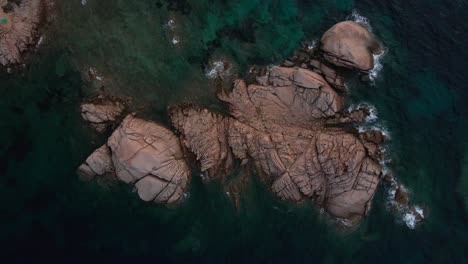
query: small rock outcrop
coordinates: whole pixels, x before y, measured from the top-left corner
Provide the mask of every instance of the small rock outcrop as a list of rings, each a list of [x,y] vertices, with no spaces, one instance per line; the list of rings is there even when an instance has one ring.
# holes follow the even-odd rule
[[[23,55],[32,47],[34,47],[39,39],[38,31],[40,26],[44,22],[49,4],[50,6],[49,0],[3,0],[0,4],[0,65],[4,66],[4,67],[23,63]]]
[[[124,104],[118,101],[114,100],[100,100],[96,102],[84,103],[80,106],[81,115],[84,120],[89,122],[94,129],[99,132],[105,131],[107,127],[115,121],[121,115],[125,108]]]

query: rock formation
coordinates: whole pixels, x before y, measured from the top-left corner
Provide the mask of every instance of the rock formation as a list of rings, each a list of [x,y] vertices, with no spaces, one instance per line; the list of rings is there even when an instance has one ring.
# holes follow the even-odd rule
[[[31,47],[35,46],[39,38],[38,32],[40,24],[44,22],[49,4],[49,0],[2,0],[0,4],[0,65],[5,66],[13,65],[22,63],[24,53]]]
[[[160,203],[172,203],[180,200],[187,188],[190,175],[190,171],[184,159],[184,155],[177,137],[168,129],[155,123],[136,118],[132,115],[128,115],[110,137],[107,143],[94,152],[78,169],[79,175],[85,178],[89,178],[106,173],[114,173],[119,180],[135,186],[141,199],[147,201],[152,201]]]
[[[374,66],[374,62],[373,55],[382,53],[382,48],[380,44],[372,35],[366,27],[355,22],[349,21],[345,21],[335,25],[324,34],[320,42],[320,47],[326,60],[337,66],[364,71],[370,71]]]
[[[380,145],[385,139],[381,132],[375,131],[359,132],[354,123],[364,122],[370,111],[364,108],[358,108],[352,111],[344,111],[344,95],[346,91],[339,66],[367,71],[373,66],[373,52],[377,51],[377,42],[365,28],[352,22],[344,22],[336,25],[325,34],[322,40],[322,50],[297,52],[294,58],[283,64],[288,67],[274,67],[267,69],[256,69],[250,72],[255,73],[251,81],[236,80],[231,91],[220,88],[218,98],[229,105],[229,115],[223,115],[195,105],[187,104],[169,107],[169,115],[173,126],[179,132],[180,140],[167,129],[159,125],[128,116],[108,140],[107,145],[92,154],[79,169],[81,173],[98,174],[108,170],[109,158],[102,158],[101,153],[110,153],[116,176],[124,182],[135,184],[142,199],[147,201],[170,202],[179,200],[186,188],[189,177],[188,157],[193,157],[208,180],[217,180],[230,173],[237,159],[242,165],[253,164],[262,181],[281,199],[296,202],[310,202],[327,211],[331,215],[355,224],[368,212],[382,174]],[[94,161],[102,161],[103,165],[97,166]]]
[[[90,122],[91,126],[99,132],[103,132],[109,125],[116,121],[117,118],[121,115],[125,108],[124,104],[116,100],[108,100],[99,98],[97,101],[88,103],[82,103],[80,107],[82,118],[86,121]]]

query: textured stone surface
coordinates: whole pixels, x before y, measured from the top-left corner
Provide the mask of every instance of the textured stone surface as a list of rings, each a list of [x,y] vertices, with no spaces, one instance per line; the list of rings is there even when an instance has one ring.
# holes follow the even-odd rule
[[[181,132],[184,145],[193,152],[200,163],[201,171],[207,173],[210,178],[213,178],[228,174],[231,171],[233,163],[233,155],[229,148],[227,140],[227,131],[229,127],[229,119],[217,114],[210,112],[206,109],[201,108],[193,105],[185,105],[176,107],[170,108],[169,113],[173,124],[176,129]]]
[[[382,136],[372,131],[360,134],[354,129],[345,129],[340,121],[353,122],[364,113],[346,113],[342,112],[343,98],[330,87],[321,76],[312,71],[299,68],[273,67],[267,75],[259,78],[256,84],[247,85],[241,80],[236,81],[232,91],[221,91],[218,96],[229,104],[231,117],[223,117],[196,106],[188,105],[171,108],[171,116],[174,126],[182,135],[188,149],[194,153],[201,162],[203,171],[207,168],[217,168],[232,154],[244,163],[252,161],[263,181],[270,186],[273,192],[282,199],[297,202],[311,201],[334,216],[354,221],[358,220],[367,213],[381,176],[381,166],[377,161],[377,155],[371,155],[378,152]],[[328,118],[335,120],[332,126],[327,125]],[[226,134],[228,144],[230,148],[226,148]]]
[[[320,47],[323,53],[323,57],[330,62],[337,66],[366,71],[373,69],[374,65],[374,61],[373,54],[379,54],[382,52],[382,48],[380,44],[373,36],[366,27],[355,22],[348,21],[338,23],[328,30],[322,37]]]
[[[106,173],[114,173],[114,168],[111,157],[111,151],[107,145],[104,145],[94,151],[78,169],[78,173],[83,180],[89,180],[93,178],[97,175],[103,175]]]
[[[0,24],[0,65],[5,66],[22,63],[23,55],[30,47],[35,46],[38,40],[38,28],[46,17],[47,6],[49,5],[49,0],[32,0],[12,1],[4,0],[0,9],[0,18],[6,18],[6,23]]]
[[[117,117],[121,115],[125,108],[123,104],[117,101],[100,100],[99,102],[93,103],[85,103],[80,106],[81,114],[83,119],[91,123],[91,124],[99,133],[105,130],[109,124],[115,121]]]
[[[169,203],[177,201],[181,199],[187,187],[190,171],[185,161],[179,140],[171,131],[164,127],[155,123],[136,118],[129,114],[123,121],[119,127],[111,136],[108,141],[108,145],[112,151],[112,159],[117,177],[124,182],[135,184],[140,198],[146,201],[152,201],[165,203]]]
[[[168,129],[155,123],[136,118],[132,115],[128,115],[110,137],[107,144],[93,152],[78,169],[78,174],[87,180],[97,175],[101,175],[105,173],[112,173],[122,181],[135,186],[141,199],[147,201],[152,201],[160,203],[171,203],[179,201],[183,196],[187,188],[190,170],[184,159],[184,154],[181,148],[179,139]]]
[[[254,128],[264,130],[271,126],[293,124],[301,124],[305,126],[315,125],[316,120],[332,116],[343,108],[343,98],[332,88],[328,84],[320,75],[312,71],[300,68],[273,67],[267,75],[258,78],[258,84],[252,84],[248,86],[241,80],[236,81],[232,93],[219,93],[220,99],[229,103],[231,114],[241,122],[245,122]],[[261,120],[269,120],[265,123]]]

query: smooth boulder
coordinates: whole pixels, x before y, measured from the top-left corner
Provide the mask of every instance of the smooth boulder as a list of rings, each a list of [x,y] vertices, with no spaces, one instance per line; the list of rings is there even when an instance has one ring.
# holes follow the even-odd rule
[[[320,43],[320,48],[325,59],[336,66],[368,72],[374,68],[374,54],[379,54],[383,53],[381,45],[374,37],[370,31],[365,26],[352,21],[346,21],[338,23],[328,30],[322,37]]]

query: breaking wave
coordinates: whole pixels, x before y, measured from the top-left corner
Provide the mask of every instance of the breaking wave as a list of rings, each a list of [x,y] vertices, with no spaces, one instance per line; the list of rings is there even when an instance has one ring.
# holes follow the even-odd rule
[[[347,112],[351,112],[355,110],[366,109],[369,111],[369,115],[365,118],[365,122],[368,123],[375,123],[378,119],[378,113],[376,107],[368,103],[361,103],[357,104],[354,104],[349,107],[348,106]]]
[[[382,53],[377,55],[375,54],[373,55],[374,59],[374,67],[369,73],[369,79],[370,79],[372,84],[374,84],[383,68],[383,66],[382,62],[383,58],[387,52],[387,50],[388,49],[384,48]]]
[[[374,67],[369,73],[369,78],[371,82],[371,84],[374,84],[383,68],[382,59],[383,61],[384,56],[387,52],[387,48],[386,47],[382,47],[383,51],[382,53],[377,55],[373,55],[374,59]],[[347,20],[350,20],[365,26],[372,34],[372,27],[369,19],[366,17],[359,14],[358,10],[354,9],[351,14],[351,15],[347,17]]]
[[[210,79],[214,79],[218,77],[222,78],[230,75],[231,74],[230,69],[232,67],[227,66],[225,61],[219,60],[218,61],[214,61],[210,63],[210,66],[206,68],[205,72],[205,76]]]

